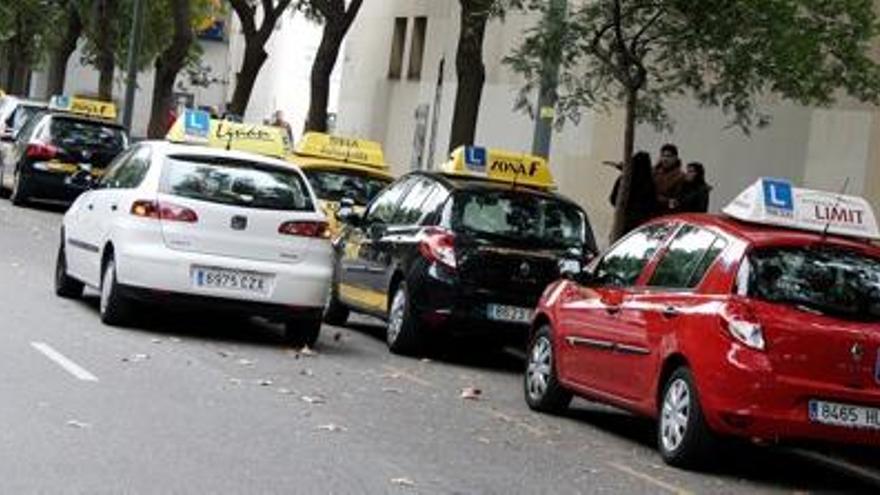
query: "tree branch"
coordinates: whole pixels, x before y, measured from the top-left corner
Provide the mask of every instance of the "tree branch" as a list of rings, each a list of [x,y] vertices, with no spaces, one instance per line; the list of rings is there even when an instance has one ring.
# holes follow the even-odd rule
[[[253,37],[257,32],[255,24],[255,16],[256,6],[251,6],[247,0],[229,0],[232,7],[239,18],[245,38]]]

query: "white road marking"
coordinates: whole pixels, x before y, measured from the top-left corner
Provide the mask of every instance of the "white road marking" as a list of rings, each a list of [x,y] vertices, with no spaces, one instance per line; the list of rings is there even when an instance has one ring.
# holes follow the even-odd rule
[[[690,495],[692,493],[684,489],[663,481],[657,478],[622,464],[615,462],[607,462],[606,464],[613,468],[618,470],[631,476],[640,479],[661,489],[674,494],[681,495]]]
[[[31,342],[31,346],[51,360],[60,366],[66,371],[80,380],[87,381],[97,382],[98,378],[94,375],[66,357],[45,343],[39,342]]]

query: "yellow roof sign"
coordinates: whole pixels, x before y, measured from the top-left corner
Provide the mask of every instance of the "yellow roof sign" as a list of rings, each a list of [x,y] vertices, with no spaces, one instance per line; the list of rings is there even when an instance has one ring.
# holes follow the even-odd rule
[[[211,119],[207,111],[185,110],[181,116],[177,119],[167,134],[166,139],[171,142],[197,144],[220,149],[244,151],[280,158],[287,156],[290,147],[286,132],[276,127],[239,123],[223,120]]]
[[[309,132],[305,134],[299,142],[295,151],[296,155],[339,160],[343,162],[365,165],[374,168],[387,169],[389,165],[385,163],[383,151],[379,142],[330,135],[322,133]]]
[[[117,116],[117,109],[115,103],[78,97],[73,97],[61,95],[51,97],[49,107],[54,110],[59,110],[84,115],[91,117],[109,120],[116,120]]]
[[[555,188],[554,181],[546,160],[537,156],[496,149],[489,149],[481,147],[463,147],[454,150],[449,161],[440,166],[441,171],[450,175],[478,177],[494,181],[547,189]]]

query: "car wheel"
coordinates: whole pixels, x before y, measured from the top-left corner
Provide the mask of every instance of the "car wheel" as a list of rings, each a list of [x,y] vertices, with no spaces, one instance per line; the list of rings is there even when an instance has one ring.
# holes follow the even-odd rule
[[[0,197],[5,198],[9,195],[9,191],[6,187],[5,182],[5,168],[2,163],[2,158],[0,158]]]
[[[29,197],[28,185],[26,180],[18,170],[16,170],[13,175],[13,183],[10,198],[14,206],[24,206],[27,204]]]
[[[74,299],[82,297],[84,287],[83,283],[69,276],[67,272],[67,266],[66,253],[63,240],[57,254],[55,277],[55,291],[56,295],[63,298]]]
[[[715,437],[706,424],[700,404],[699,397],[691,371],[685,367],[681,367],[674,371],[664,385],[663,392],[659,408],[658,444],[661,455],[667,464],[684,468],[697,466],[706,460],[715,443]]]
[[[551,337],[551,330],[549,325],[544,325],[535,334],[529,346],[526,371],[524,377],[524,387],[526,404],[533,410],[550,413],[560,413],[568,407],[573,397],[572,393],[564,388],[559,382],[556,370]]]
[[[116,277],[115,261],[111,258],[106,264],[103,272],[100,296],[100,315],[103,323],[110,326],[119,326],[127,324],[131,320],[133,311],[132,303],[121,294],[120,290]]]
[[[338,300],[336,289],[331,287],[324,312],[323,317],[324,322],[336,326],[345,325],[350,315],[350,310]]]
[[[318,340],[322,324],[321,318],[317,317],[312,317],[293,320],[286,322],[283,335],[285,343],[297,348],[308,347],[314,347]]]
[[[408,288],[406,282],[401,282],[396,289],[389,310],[386,339],[389,348],[394,354],[410,355],[415,354],[422,350],[424,343],[424,335],[418,327],[416,320],[412,312]]]

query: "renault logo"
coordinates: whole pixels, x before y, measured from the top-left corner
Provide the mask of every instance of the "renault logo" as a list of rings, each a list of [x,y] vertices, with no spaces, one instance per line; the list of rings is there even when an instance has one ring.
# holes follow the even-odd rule
[[[864,356],[864,350],[863,346],[859,343],[854,343],[850,351],[853,361],[857,363],[861,362]]]

